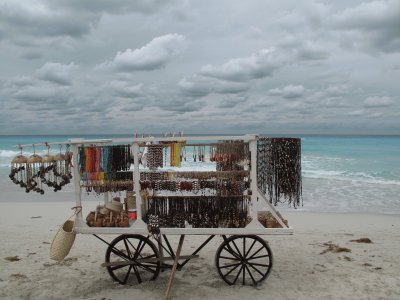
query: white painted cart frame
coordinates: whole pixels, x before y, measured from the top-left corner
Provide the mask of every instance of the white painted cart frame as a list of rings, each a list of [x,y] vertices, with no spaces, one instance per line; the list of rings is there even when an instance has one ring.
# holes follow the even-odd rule
[[[82,207],[82,195],[81,178],[78,166],[78,147],[84,145],[100,145],[114,143],[130,144],[134,158],[133,177],[133,189],[136,195],[137,219],[130,227],[89,227],[83,219],[82,210],[78,210],[75,223],[75,232],[82,234],[92,234],[109,245],[106,254],[106,263],[102,264],[109,269],[129,266],[129,270],[138,268],[149,262],[157,262],[164,267],[167,260],[174,260],[164,299],[170,299],[175,271],[187,263],[190,259],[198,257],[197,253],[216,235],[221,235],[225,242],[217,249],[217,255],[221,255],[222,248],[226,247],[232,250],[229,245],[235,238],[252,239],[253,243],[257,242],[269,253],[263,256],[270,256],[270,264],[267,271],[259,281],[265,280],[272,266],[272,253],[264,240],[257,236],[262,235],[293,235],[293,228],[286,225],[278,214],[275,208],[258,188],[257,179],[257,135],[248,134],[241,136],[207,136],[135,138],[97,139],[91,140],[77,139],[71,139],[67,142],[39,144],[19,145],[15,147],[55,145],[70,144],[73,149],[73,169],[74,191],[76,203],[76,207]],[[110,252],[118,252],[115,245],[121,240],[131,237],[148,240],[149,239],[142,236],[150,235],[147,225],[143,220],[141,206],[139,158],[140,146],[145,147],[147,142],[169,142],[206,141],[216,141],[227,140],[248,142],[251,157],[250,174],[250,216],[252,220],[245,228],[160,228],[160,234],[158,238],[159,257],[155,258],[127,257],[121,261],[107,262],[107,256]],[[190,255],[182,256],[180,255],[185,235],[209,235],[206,241]],[[258,220],[258,211],[260,207],[260,202],[270,211],[282,228],[265,228]],[[175,255],[165,235],[180,235],[179,243]],[[97,236],[99,234],[120,235],[111,244]],[[163,249],[161,236],[163,236],[168,245],[171,257],[164,257]],[[218,271],[223,279],[229,284],[235,284],[237,277],[233,283],[228,282],[222,275],[221,269],[225,267],[216,262]],[[104,192],[104,202],[109,202],[109,193]],[[239,264],[247,264],[246,254]],[[185,263],[179,264],[179,259],[185,259]],[[243,283],[245,271],[243,268]],[[125,255],[120,251],[118,255]],[[227,235],[232,236],[227,239]]]
[[[73,148],[74,182],[76,204],[77,208],[82,206],[82,188],[80,184],[81,178],[78,168],[78,146],[84,145],[118,143],[131,144],[134,158],[133,179],[133,188],[136,195],[136,207],[141,208],[142,200],[140,194],[140,183],[139,158],[140,146],[144,146],[146,142],[158,142],[215,141],[227,140],[248,142],[251,156],[250,177],[250,189],[252,192],[250,199],[250,208],[252,221],[245,228],[160,228],[160,233],[168,235],[273,235],[289,235],[293,234],[293,228],[286,225],[278,215],[275,208],[258,188],[257,181],[257,135],[245,135],[241,136],[206,136],[170,137],[126,138],[121,138],[102,140],[94,140],[72,139],[68,142]],[[89,227],[84,220],[81,211],[77,214],[75,225],[75,233],[90,234],[149,234],[147,225],[142,219],[142,213],[140,208],[137,213],[137,219],[131,227]],[[261,205],[255,205],[261,200],[282,227],[283,228],[265,228],[258,220],[257,215],[258,211],[257,208]],[[108,194],[106,191],[105,196],[105,201],[108,201]]]

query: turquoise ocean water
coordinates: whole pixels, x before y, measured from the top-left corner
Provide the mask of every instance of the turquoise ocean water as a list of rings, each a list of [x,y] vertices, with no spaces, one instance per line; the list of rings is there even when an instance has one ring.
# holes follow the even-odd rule
[[[373,212],[393,214],[400,214],[400,136],[330,136],[304,135],[296,137],[302,137],[302,159],[303,193],[304,206],[299,210],[312,211],[349,212]],[[20,152],[12,146],[18,144],[60,141],[64,141],[74,136],[0,136],[0,182],[2,190],[0,193],[0,201],[5,201],[1,195],[9,189],[16,191],[8,177],[11,159]],[[191,157],[193,153],[187,152],[188,160],[185,168],[194,168],[198,170],[207,170],[215,167],[210,163],[194,163]],[[78,136],[86,138],[105,138],[118,137],[115,135],[99,135],[95,136]],[[30,201],[30,194],[25,194],[21,188],[19,200]],[[26,156],[32,154],[32,148],[28,148],[23,151]],[[42,147],[36,150],[40,154],[46,153]],[[54,147],[53,152],[59,151]],[[50,191],[45,194],[53,193]]]

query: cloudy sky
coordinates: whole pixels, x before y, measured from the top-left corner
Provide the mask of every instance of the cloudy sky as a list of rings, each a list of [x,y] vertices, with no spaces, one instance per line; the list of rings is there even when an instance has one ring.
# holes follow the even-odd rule
[[[29,134],[118,133],[180,131],[199,133],[371,133],[400,134],[400,0],[359,1],[353,0],[327,1],[262,1],[232,1],[100,0],[85,1],[77,0],[0,0],[0,134]]]

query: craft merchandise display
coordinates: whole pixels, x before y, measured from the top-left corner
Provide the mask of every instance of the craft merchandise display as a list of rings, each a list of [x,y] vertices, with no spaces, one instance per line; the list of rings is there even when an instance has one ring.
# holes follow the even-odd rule
[[[259,189],[265,194],[268,193],[270,202],[276,205],[281,201],[286,201],[295,208],[301,205],[302,186],[301,177],[301,142],[300,138],[259,138],[257,144],[257,181]]]
[[[248,192],[250,187],[249,174],[250,154],[248,142],[223,140],[208,146],[208,155],[206,156],[207,149],[205,145],[192,145],[181,142],[146,143],[145,167],[150,171],[143,170],[140,174],[140,190],[149,193],[145,204],[148,210],[144,212],[144,219],[154,233],[162,226],[181,228],[187,226],[195,228],[210,227],[221,227],[236,228],[245,226],[248,221]],[[280,201],[287,201],[296,208],[300,203],[301,193],[300,140],[291,138],[259,138],[257,145],[257,172],[258,186],[263,193],[268,193],[270,201],[276,205]],[[82,186],[89,192],[93,191],[97,193],[128,191],[133,191],[133,176],[129,169],[132,159],[130,152],[130,145],[112,145],[108,146],[79,146],[78,160]],[[90,213],[87,220],[88,226],[126,226],[127,215],[110,214],[106,207],[99,208]],[[207,159],[216,163],[216,171],[183,171],[161,170],[169,159],[170,167],[179,167],[186,159],[186,147],[192,147],[193,162],[203,162]],[[179,196],[164,196],[168,192],[186,194]],[[262,225],[272,227],[272,221],[267,222],[263,220]],[[169,158],[167,158],[167,148],[169,148]],[[128,213],[127,208],[123,212]]]
[[[60,191],[65,185],[69,184],[72,178],[71,163],[71,153],[67,144],[65,153],[61,153],[62,149],[60,145],[60,152],[54,156],[49,153],[50,146],[46,143],[44,143],[48,150],[46,155],[42,156],[36,154],[34,145],[33,148],[34,154],[28,157],[24,156],[22,153],[22,147],[20,147],[21,153],[11,161],[11,170],[9,176],[12,182],[24,189],[28,193],[32,191],[42,194],[45,194],[44,185],[53,188],[54,192]]]
[[[129,227],[129,221],[128,214],[124,208],[123,205],[118,197],[116,197],[111,201],[103,205],[98,205],[95,211],[89,213],[86,218],[86,222],[88,226],[93,227]]]
[[[301,140],[291,138],[265,138],[250,134],[240,136],[179,136],[119,138],[85,140],[80,138],[58,143],[65,146],[65,152],[52,153],[48,143],[33,145],[33,154],[28,157],[23,155],[22,148],[30,145],[20,145],[21,153],[12,160],[10,180],[28,192],[33,191],[44,194],[43,186],[48,186],[57,191],[70,182],[74,173],[76,214],[61,225],[54,238],[50,250],[51,259],[59,261],[65,258],[72,246],[76,234],[90,234],[108,245],[103,265],[115,282],[122,284],[141,283],[156,279],[161,270],[171,268],[165,299],[169,299],[175,271],[180,269],[190,260],[198,257],[197,253],[216,236],[220,236],[222,241],[216,252],[215,264],[221,278],[229,284],[257,285],[268,277],[273,264],[272,252],[268,244],[260,235],[293,234],[293,229],[274,207],[281,201],[296,209],[301,203]],[[180,255],[185,235],[210,235],[191,255]],[[95,205],[83,213],[82,208],[93,203],[89,201],[83,206],[83,198],[94,196],[98,199],[101,194],[104,201]],[[178,247],[175,252],[167,235],[180,235]],[[35,146],[47,147],[47,153],[41,157],[35,151]],[[108,235],[118,235],[111,242],[101,236]],[[67,144],[72,144],[72,153]]]
[[[241,141],[224,141],[220,143],[213,147],[211,157],[211,161],[215,161],[217,164],[216,171],[222,171],[243,170],[245,165],[249,163],[250,159],[249,147],[248,144]]]
[[[67,256],[71,249],[75,240],[76,234],[74,231],[75,215],[76,217],[75,213],[74,215],[62,224],[57,232],[54,237],[51,244],[50,249],[50,257],[52,260],[59,261],[63,260]]]
[[[244,227],[249,223],[250,219],[248,215],[248,197],[243,195],[239,196],[222,197],[224,196],[203,196],[199,197],[187,196],[173,196],[169,197],[159,196],[149,197],[149,208],[146,219],[150,228],[150,232],[154,233],[158,233],[160,227],[174,227],[183,228],[187,227],[194,228],[239,228]]]
[[[268,212],[258,212],[258,220],[264,227],[269,228],[282,228],[282,226],[277,220],[271,213],[272,212],[266,211]],[[278,211],[277,214],[278,216],[287,227],[288,225],[288,220],[284,219],[280,214]]]
[[[107,146],[83,146],[78,148],[78,156],[79,170],[81,177],[81,185],[85,187],[88,192],[93,190],[98,193],[102,193],[110,191],[128,190],[132,188],[132,172],[119,172],[129,170],[133,159],[131,155],[130,145],[109,145]]]

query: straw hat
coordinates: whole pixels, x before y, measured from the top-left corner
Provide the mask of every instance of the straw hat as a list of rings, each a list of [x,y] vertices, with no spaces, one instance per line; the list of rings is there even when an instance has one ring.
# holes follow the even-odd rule
[[[113,200],[110,202],[106,203],[105,207],[110,210],[114,212],[121,212],[123,208],[123,204],[120,202]]]

